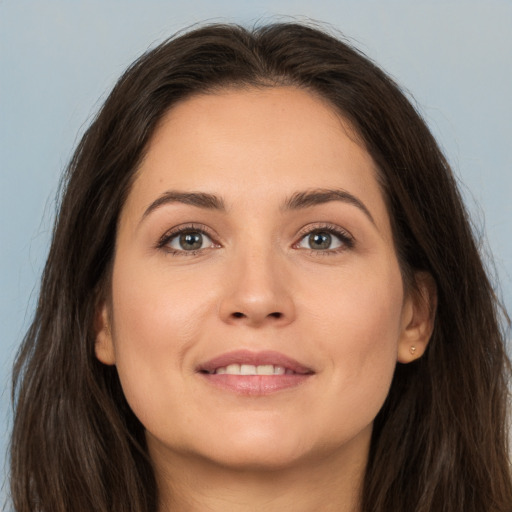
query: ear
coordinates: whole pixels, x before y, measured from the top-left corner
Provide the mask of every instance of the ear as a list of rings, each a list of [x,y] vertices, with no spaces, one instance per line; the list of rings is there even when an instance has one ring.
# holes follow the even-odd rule
[[[110,316],[106,302],[102,301],[97,306],[95,318],[95,353],[98,360],[107,365],[115,365],[115,351],[111,331]]]
[[[433,331],[437,304],[437,288],[433,278],[428,272],[417,272],[414,277],[415,282],[404,301],[402,313],[402,329],[399,342],[398,351],[398,362],[403,363],[409,363],[419,358],[424,354]]]

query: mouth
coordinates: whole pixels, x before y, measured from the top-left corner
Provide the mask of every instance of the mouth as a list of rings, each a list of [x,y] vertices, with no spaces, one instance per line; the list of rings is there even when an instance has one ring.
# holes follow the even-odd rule
[[[227,366],[215,368],[214,370],[209,372],[205,371],[205,373],[214,374],[239,375],[279,375],[286,375],[297,373],[288,368],[282,366],[269,364],[262,365],[242,364],[238,364],[234,363]]]
[[[202,364],[197,368],[197,372],[210,384],[223,390],[245,395],[267,395],[279,391],[295,387],[303,383],[315,374],[314,370],[285,355],[275,351],[254,352],[243,350],[223,354]]]

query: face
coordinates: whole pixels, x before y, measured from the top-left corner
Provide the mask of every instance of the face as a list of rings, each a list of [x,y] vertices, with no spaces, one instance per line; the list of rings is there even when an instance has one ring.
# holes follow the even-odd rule
[[[224,465],[282,467],[327,455],[343,457],[352,452],[362,453],[367,449],[373,420],[386,398],[397,359],[406,362],[424,351],[413,300],[405,295],[384,198],[377,182],[375,164],[344,121],[326,103],[307,92],[293,88],[265,88],[196,96],[174,107],[162,121],[151,142],[120,217],[113,270],[110,306],[101,307],[96,346],[97,357],[106,364],[115,364],[129,404],[146,429],[149,448],[153,456],[195,456]]]

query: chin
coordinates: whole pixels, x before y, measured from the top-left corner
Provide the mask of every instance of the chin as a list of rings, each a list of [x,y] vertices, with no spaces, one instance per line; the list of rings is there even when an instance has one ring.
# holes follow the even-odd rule
[[[276,445],[268,446],[253,446],[235,447],[222,453],[215,452],[210,455],[210,459],[219,465],[239,471],[267,471],[282,470],[294,467],[299,464],[305,459],[309,459],[310,453],[298,449],[294,450],[287,449]]]
[[[148,436],[148,444],[152,458],[154,458],[155,452],[171,454],[185,460],[195,460],[200,463],[227,470],[254,472],[282,470],[300,465],[301,461],[311,458],[315,450],[309,441],[285,434],[286,430],[281,429],[273,433],[263,429],[241,430],[226,429],[221,437],[211,434],[206,438],[199,436],[194,439],[169,442],[161,441],[150,435]]]
[[[269,435],[269,432],[244,432],[244,435],[231,435],[227,433],[224,439],[214,443],[210,440],[208,446],[196,447],[197,453],[215,465],[234,470],[250,472],[284,470],[300,466],[304,463],[311,463],[316,459],[321,460],[334,451],[339,447],[337,443],[333,444],[306,438],[302,436],[294,436],[292,432],[280,429],[275,435]]]

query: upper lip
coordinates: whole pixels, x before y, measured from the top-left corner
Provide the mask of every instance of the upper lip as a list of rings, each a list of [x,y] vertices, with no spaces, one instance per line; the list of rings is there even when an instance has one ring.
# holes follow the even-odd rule
[[[217,369],[233,364],[244,364],[257,366],[262,365],[269,365],[280,366],[299,374],[309,374],[314,373],[313,369],[302,364],[294,359],[275,351],[262,351],[254,352],[247,350],[237,350],[222,354],[207,361],[199,365],[198,371],[205,373],[212,373]]]

